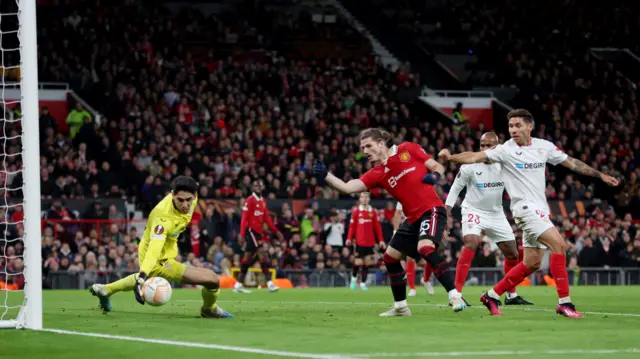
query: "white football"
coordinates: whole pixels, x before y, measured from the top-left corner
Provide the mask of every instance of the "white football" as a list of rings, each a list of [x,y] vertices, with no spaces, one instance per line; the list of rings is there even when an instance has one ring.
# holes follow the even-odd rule
[[[146,303],[152,306],[160,306],[165,304],[170,301],[172,294],[172,288],[170,283],[166,279],[159,277],[153,277],[146,280],[142,287],[142,295]]]

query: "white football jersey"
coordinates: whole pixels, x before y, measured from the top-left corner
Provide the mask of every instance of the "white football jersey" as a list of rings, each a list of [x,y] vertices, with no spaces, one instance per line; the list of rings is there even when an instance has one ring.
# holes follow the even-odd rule
[[[520,146],[512,139],[485,152],[490,160],[502,164],[503,178],[505,182],[506,189],[511,199],[511,210],[516,215],[522,212],[524,204],[531,204],[549,211],[545,193],[546,183],[546,163],[556,165],[566,160],[569,156],[550,142],[537,138],[532,138],[531,144],[527,146]]]
[[[488,212],[497,212],[504,213],[502,202],[503,194],[505,187],[505,183],[501,174],[502,165],[498,163],[487,164],[483,163],[462,165],[447,196],[446,202],[446,206],[454,207],[457,199],[463,188],[467,187],[466,195],[461,205],[464,210],[478,210]]]

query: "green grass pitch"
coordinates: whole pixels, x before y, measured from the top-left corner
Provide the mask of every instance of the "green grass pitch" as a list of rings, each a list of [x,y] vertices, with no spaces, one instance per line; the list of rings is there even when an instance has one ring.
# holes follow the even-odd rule
[[[555,315],[556,290],[546,287],[519,288],[519,293],[537,304],[533,307],[504,308],[505,317],[491,317],[478,301],[481,287],[465,287],[465,296],[474,306],[456,314],[446,305],[447,297],[440,287],[434,297],[420,291],[417,297],[408,299],[413,313],[412,317],[381,318],[377,315],[388,308],[392,301],[389,288],[377,287],[366,292],[343,289],[289,289],[274,293],[258,290],[250,295],[240,295],[225,289],[220,296],[220,305],[237,317],[229,320],[199,319],[200,292],[196,290],[175,290],[171,302],[163,307],[139,306],[131,293],[121,293],[113,297],[113,311],[105,316],[97,307],[97,300],[86,291],[48,291],[44,293],[44,328],[108,335],[104,337],[95,337],[23,330],[0,330],[0,359],[44,358],[85,359],[151,358],[155,359],[220,358],[224,359],[293,357],[322,359],[451,357],[460,358],[496,357],[539,358],[608,358],[617,359],[640,358],[640,287],[574,287],[571,294],[579,310],[586,314],[583,320],[572,320]],[[157,339],[163,342],[151,342],[147,339]]]

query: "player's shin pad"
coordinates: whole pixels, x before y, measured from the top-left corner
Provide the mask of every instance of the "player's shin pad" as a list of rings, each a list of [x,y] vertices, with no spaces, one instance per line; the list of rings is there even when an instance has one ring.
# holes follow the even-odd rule
[[[215,308],[217,299],[218,299],[220,293],[218,288],[214,289],[208,289],[204,287],[203,287],[201,291],[201,295],[203,300],[202,310],[210,310]]]
[[[397,302],[406,300],[406,275],[400,261],[392,257],[385,253],[383,257],[383,260],[387,269],[388,274],[393,296],[394,296],[394,301]]]
[[[109,296],[110,296],[116,293],[126,291],[130,291],[134,289],[136,285],[137,273],[136,274],[132,274],[126,277],[112,283],[105,285],[105,290]]]
[[[448,267],[446,262],[443,257],[439,255],[433,247],[428,246],[424,246],[418,249],[419,254],[432,266],[433,272],[438,280],[443,286],[447,292],[456,289],[454,282],[454,279]]]

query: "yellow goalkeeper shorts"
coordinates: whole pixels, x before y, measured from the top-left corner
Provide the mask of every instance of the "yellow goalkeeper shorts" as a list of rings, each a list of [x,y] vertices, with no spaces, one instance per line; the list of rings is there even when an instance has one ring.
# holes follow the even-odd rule
[[[177,283],[181,283],[184,274],[186,270],[187,266],[183,264],[172,259],[168,259],[166,260],[162,260],[158,262],[148,275],[148,277],[160,277],[165,279],[171,282]]]

